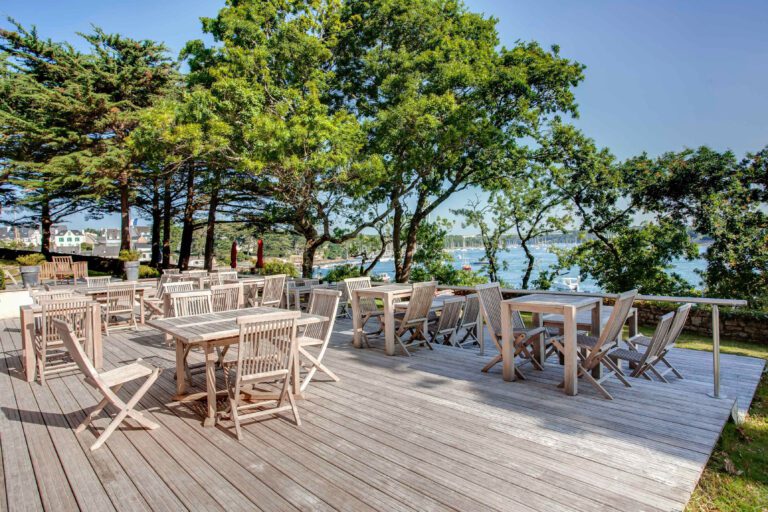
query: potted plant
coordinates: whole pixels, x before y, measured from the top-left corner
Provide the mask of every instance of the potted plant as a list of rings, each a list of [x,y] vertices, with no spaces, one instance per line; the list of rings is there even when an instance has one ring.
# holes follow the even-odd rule
[[[34,253],[17,257],[16,261],[19,263],[23,286],[26,288],[38,287],[40,283],[40,277],[41,268],[40,264],[46,260],[45,255],[38,253]]]
[[[125,250],[121,250],[119,254],[119,259],[124,262],[124,269],[127,282],[128,281],[137,281],[138,279],[140,265],[139,260],[140,255],[138,251]]]

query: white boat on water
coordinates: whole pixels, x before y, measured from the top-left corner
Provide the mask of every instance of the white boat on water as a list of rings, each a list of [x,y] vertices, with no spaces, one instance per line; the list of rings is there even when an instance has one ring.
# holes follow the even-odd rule
[[[555,289],[561,291],[565,291],[580,292],[580,276],[575,277],[562,277],[555,281],[554,286]]]

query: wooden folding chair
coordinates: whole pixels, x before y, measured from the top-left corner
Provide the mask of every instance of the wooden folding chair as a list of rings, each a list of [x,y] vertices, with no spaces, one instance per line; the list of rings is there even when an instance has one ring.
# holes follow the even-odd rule
[[[655,374],[664,382],[668,382],[666,375],[671,372],[679,379],[684,379],[683,375],[668,361],[667,356],[669,352],[674,346],[684,327],[693,304],[688,303],[682,305],[675,311],[675,315],[664,345],[660,349],[656,359],[653,365],[654,367],[663,363],[667,368],[663,371],[656,371]],[[631,338],[626,342],[631,349],[639,350],[639,346],[646,346],[650,344],[651,340],[646,336],[638,335]]]
[[[227,412],[234,423],[237,439],[242,439],[241,421],[271,415],[290,410],[298,427],[301,423],[291,385],[291,372],[298,357],[296,320],[300,317],[301,313],[297,311],[280,312],[237,318],[240,329],[238,345],[238,358],[236,362],[227,362],[223,364],[226,388],[229,396],[229,407]],[[264,391],[258,387],[267,383],[280,387],[278,398],[272,396],[264,397]]]
[[[431,337],[432,344],[441,341],[442,343],[449,342],[452,346],[460,348],[457,332],[457,328],[465,301],[464,297],[457,297],[445,299],[439,317],[429,322],[428,330]],[[442,340],[437,339],[442,337]]]
[[[86,279],[88,276],[88,265],[87,261],[80,261],[74,262],[72,264],[73,282],[77,283],[79,279]]]
[[[136,316],[134,307],[136,299],[136,282],[112,283],[107,288],[106,300],[102,305],[102,312],[103,316],[105,333],[109,336],[109,328],[110,324],[113,320],[117,320],[118,315],[128,315],[128,319],[125,325],[131,324],[135,330],[138,328],[136,320]]]
[[[334,381],[339,381],[338,377],[322,363],[323,358],[328,346],[334,325],[341,292],[331,289],[316,288],[311,291],[308,309],[309,314],[323,316],[329,318],[325,322],[310,324],[305,327],[298,337],[298,350],[300,357],[308,361],[309,365],[302,362],[302,366],[309,371],[300,385],[300,391],[304,392],[318,370],[326,374]],[[319,346],[320,348],[317,356],[312,355],[306,348],[311,346]]]
[[[612,399],[611,395],[601,384],[614,375],[627,387],[631,387],[630,383],[626,380],[623,373],[611,359],[605,356],[617,346],[617,341],[621,334],[623,327],[638,291],[632,290],[620,294],[615,303],[611,314],[599,337],[582,334],[577,334],[578,359],[577,364],[577,375],[582,376],[587,380],[607,399]],[[563,337],[559,336],[550,340],[559,353],[564,353]],[[599,370],[601,363],[610,371],[605,371],[601,377],[593,376],[591,372]],[[565,385],[561,382],[560,387]]]
[[[194,287],[192,281],[180,281],[176,282],[166,282],[160,286],[160,292],[156,297],[144,299],[144,303],[151,316],[160,317],[164,317],[170,309],[170,294],[184,292],[192,292]]]
[[[459,323],[458,330],[464,330],[464,335],[461,339],[457,341],[457,345],[462,348],[466,345],[476,343],[480,346],[480,341],[477,330],[479,321],[480,309],[479,299],[477,293],[466,296],[461,318]]]
[[[55,266],[56,280],[65,280],[73,276],[72,267],[73,260],[71,256],[53,256],[52,261]]]
[[[211,285],[212,305],[213,312],[219,312],[239,309],[242,305],[243,295],[242,285],[238,283],[232,284]]]
[[[283,274],[266,276],[264,280],[264,284],[261,297],[257,299],[259,306],[268,306],[279,307],[283,298],[284,287],[287,275]]]
[[[499,283],[489,283],[476,286],[475,289],[477,293],[481,310],[489,335],[500,352],[481,370],[486,373],[494,366],[503,360],[501,334],[501,303],[503,299]],[[512,311],[512,324],[515,337],[512,341],[514,345],[514,358],[519,356],[539,370],[543,370],[542,366],[533,356],[531,350],[534,344],[538,342],[538,337],[543,334],[547,334],[546,328],[542,327],[530,328],[526,327],[518,311]],[[516,364],[515,373],[517,378],[526,379]]]
[[[629,361],[631,370],[630,377],[642,377],[651,380],[647,373],[652,373],[665,382],[667,382],[665,378],[652,366],[658,361],[659,355],[666,344],[675,313],[670,312],[662,316],[648,344],[644,346],[642,352],[636,349],[622,348],[615,348],[608,353],[608,357],[615,362],[618,370],[624,375],[620,362],[622,360]]]
[[[381,319],[384,315],[384,311],[376,305],[376,300],[370,297],[359,297],[359,307],[361,318],[362,339],[368,345],[368,335],[377,335],[383,333],[383,325]],[[372,286],[370,277],[364,276],[365,277],[349,278],[344,280],[344,284],[348,303],[345,308],[347,314],[351,319],[351,306],[349,302],[353,299],[353,292],[357,290],[371,288]],[[372,319],[376,319],[379,323],[379,327],[377,331],[365,331],[364,328],[367,322]]]
[[[394,336],[406,355],[411,356],[408,347],[420,346],[426,344],[429,349],[433,349],[428,338],[428,322],[435,293],[437,286],[437,282],[414,283],[412,292],[404,312],[394,314],[395,329]],[[405,333],[409,333],[409,339],[404,339]]]
[[[45,385],[46,376],[75,369],[76,365],[64,347],[64,344],[55,327],[54,320],[61,320],[70,325],[79,343],[85,343],[88,337],[92,335],[89,320],[88,308],[92,302],[86,298],[69,297],[55,300],[45,300],[40,302],[42,310],[40,318],[36,322],[34,345],[39,381],[41,385]]]
[[[197,291],[170,293],[168,297],[170,304],[169,317],[182,317],[212,313],[213,311],[211,290]],[[193,371],[197,372],[204,371],[205,363],[199,363],[192,365],[186,362],[192,345],[185,345],[183,354],[184,368],[189,384],[191,384]],[[223,353],[219,351],[219,356],[220,362],[223,357]]]
[[[180,274],[180,269],[176,268],[165,268],[167,269],[162,269],[162,273],[165,275],[176,275]]]
[[[107,287],[111,282],[111,276],[104,276],[102,277],[85,277],[86,284],[87,288],[98,288]]]
[[[116,408],[118,412],[107,427],[102,432],[90,448],[91,451],[98,449],[127,417],[130,417],[142,426],[148,429],[158,429],[159,425],[149,420],[140,412],[135,409],[139,402],[159,376],[161,369],[152,366],[139,359],[133,363],[101,373],[97,372],[92,363],[85,353],[75,334],[64,320],[54,319],[53,323],[59,337],[80,370],[85,376],[85,382],[99,391],[104,397],[90,412],[75,430],[76,434],[82,432],[105,407],[110,405]],[[127,402],[122,400],[117,394],[125,383],[145,377],[145,381]]]

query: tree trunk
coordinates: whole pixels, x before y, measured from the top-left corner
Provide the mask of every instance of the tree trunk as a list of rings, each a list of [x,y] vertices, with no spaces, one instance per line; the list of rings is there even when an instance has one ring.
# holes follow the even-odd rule
[[[399,199],[397,194],[392,194],[391,200],[395,206],[394,207],[392,239],[393,249],[393,257],[395,268],[395,278],[396,282],[405,282],[402,278],[402,268],[403,270],[401,259],[402,252],[401,239],[401,234],[403,215],[402,206],[398,203]]]
[[[414,215],[411,219],[408,232],[406,239],[405,248],[403,256],[402,265],[399,278],[396,278],[397,282],[406,282],[409,280],[411,267],[413,263],[413,258],[416,250],[417,238],[417,233],[421,220],[418,216]]]
[[[195,178],[194,166],[190,166],[187,177],[186,191],[187,197],[183,218],[182,234],[180,247],[179,266],[180,270],[187,270],[189,267],[189,261],[191,254],[191,248],[193,239],[194,227],[193,223],[195,194],[194,185],[194,176]]]
[[[218,185],[214,184],[211,193],[208,215],[206,230],[206,234],[204,260],[204,265],[205,269],[210,271],[213,267],[215,235],[216,212],[219,200],[219,189]]]
[[[303,250],[302,257],[302,278],[310,278],[312,277],[314,262],[316,251],[319,246],[314,240],[308,240]]]
[[[166,269],[170,267],[171,245],[170,247],[171,229],[172,198],[171,189],[171,175],[169,172],[165,178],[164,186],[163,209],[163,231],[162,254],[162,268]]]
[[[51,228],[52,224],[50,213],[50,204],[47,199],[42,203],[41,212],[41,252],[46,258],[50,257]]]
[[[521,246],[525,253],[526,257],[528,261],[525,273],[524,274],[521,286],[522,286],[522,289],[527,289],[531,274],[534,267],[535,258],[529,249],[526,241],[521,240]]]
[[[161,232],[162,214],[160,206],[160,198],[159,181],[157,177],[154,177],[152,181],[153,190],[152,197],[152,236],[151,257],[150,266],[157,268],[161,259],[161,239],[160,241]]]
[[[121,239],[120,250],[131,250],[130,220],[129,187],[128,175],[127,171],[123,171],[119,178],[120,209],[121,221]]]

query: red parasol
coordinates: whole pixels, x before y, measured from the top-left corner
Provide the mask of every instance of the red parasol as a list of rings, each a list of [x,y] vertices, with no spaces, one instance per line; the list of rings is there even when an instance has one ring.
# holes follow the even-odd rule
[[[264,267],[263,254],[263,241],[264,240],[260,239],[257,242],[257,257],[256,268],[260,269]]]
[[[230,262],[231,268],[236,269],[237,265],[238,245],[236,240],[232,243],[230,255],[231,263]]]

